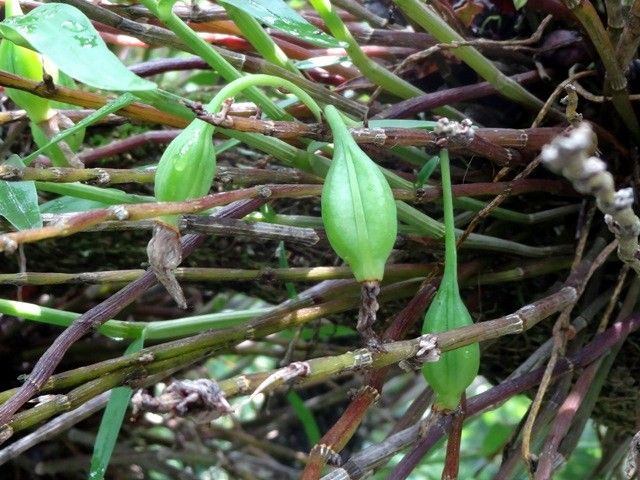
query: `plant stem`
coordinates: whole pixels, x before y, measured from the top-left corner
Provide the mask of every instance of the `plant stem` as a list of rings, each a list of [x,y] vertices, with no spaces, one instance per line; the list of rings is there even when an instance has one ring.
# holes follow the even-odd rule
[[[442,187],[442,198],[444,215],[445,243],[445,264],[443,278],[448,280],[457,289],[458,282],[457,275],[457,259],[456,240],[453,209],[453,203],[449,159],[448,149],[441,149],[440,154],[440,164]]]
[[[152,272],[147,271],[144,276],[128,285],[117,293],[84,314],[59,336],[41,357],[30,374],[29,379],[12,397],[0,406],[0,424],[3,425],[7,423],[13,414],[38,392],[51,375],[69,348],[79,339],[92,329],[97,327],[108,320],[132,302],[145,291],[157,282]],[[243,216],[249,213],[265,201],[263,200],[250,200],[230,205],[220,212],[217,216]],[[183,256],[186,257],[205,240],[202,236],[191,235],[183,238]]]
[[[539,109],[543,106],[543,102],[526,90],[522,86],[505,75],[489,60],[473,47],[463,46],[452,50],[452,53],[463,61],[494,87],[501,94],[531,109]],[[426,31],[432,34],[440,43],[464,42],[464,39],[443,20],[438,15],[431,7],[416,0],[394,0],[395,4],[401,9],[406,16],[418,24]]]
[[[320,107],[304,90],[286,79],[264,74],[253,74],[246,76],[237,78],[226,85],[216,94],[207,106],[207,110],[211,113],[216,113],[224,101],[229,98],[233,97],[244,90],[252,91],[255,86],[270,86],[276,88],[286,87],[295,94],[311,111],[319,123],[322,119]]]
[[[172,11],[173,4],[168,2],[161,2],[157,5],[155,0],[142,0],[142,3],[159,17],[162,22],[164,23],[198,55],[203,59],[228,82],[241,78],[242,74],[226,60],[214,49],[210,45],[205,42]],[[247,96],[264,110],[271,118],[276,119],[291,118],[288,114],[274,104],[269,97],[265,95],[256,88],[250,88],[247,92]]]
[[[359,69],[363,75],[375,85],[403,99],[409,98],[424,94],[423,91],[402,79],[370,59],[362,50],[359,44],[353,37],[329,0],[310,0],[311,5],[315,8],[324,21],[331,32],[338,40],[346,43],[346,50],[350,58]],[[459,118],[460,114],[450,107],[445,106],[434,109],[436,113],[453,118]]]
[[[611,88],[613,104],[625,125],[632,133],[636,141],[640,141],[640,125],[629,99],[627,88],[627,80],[618,62],[620,60],[625,60],[617,57],[608,35],[592,3],[588,0],[563,0],[564,4],[570,9],[585,29],[598,53],[607,73],[606,85]]]
[[[295,67],[282,50],[273,40],[256,19],[242,10],[228,3],[222,3],[230,18],[263,58],[273,64],[290,71],[297,75],[301,75]]]

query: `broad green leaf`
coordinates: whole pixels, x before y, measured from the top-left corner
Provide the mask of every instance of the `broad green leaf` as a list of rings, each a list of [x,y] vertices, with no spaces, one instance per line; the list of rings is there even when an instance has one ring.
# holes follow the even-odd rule
[[[0,34],[15,43],[35,50],[48,57],[58,68],[77,80],[96,88],[118,91],[135,91],[150,90],[156,88],[155,84],[139,77],[129,70],[107,47],[87,17],[79,10],[71,5],[54,3],[47,3],[39,6],[26,15],[7,18],[0,23]]]
[[[519,10],[525,6],[527,2],[527,0],[513,0],[513,3],[517,11],[518,10]]]
[[[281,31],[295,36],[316,45],[324,47],[341,47],[340,43],[334,38],[328,35],[317,28],[306,20],[282,0],[220,0],[220,3],[231,5],[247,13],[262,23]]]
[[[132,390],[129,386],[124,386],[113,389],[102,418],[96,438],[91,462],[89,478],[93,480],[103,479],[113,451],[132,394]],[[132,342],[126,350],[125,355],[139,351],[143,348],[144,338],[144,330],[141,336]]]
[[[38,228],[42,226],[42,221],[38,205],[38,201],[37,192],[33,181],[0,181],[0,215],[6,218],[13,226],[19,230],[34,228]],[[6,162],[19,167],[25,167],[17,155],[13,155]]]
[[[480,453],[485,457],[490,458],[496,455],[500,452],[511,437],[515,428],[515,426],[499,422],[489,425],[484,435],[484,439],[480,447]]]

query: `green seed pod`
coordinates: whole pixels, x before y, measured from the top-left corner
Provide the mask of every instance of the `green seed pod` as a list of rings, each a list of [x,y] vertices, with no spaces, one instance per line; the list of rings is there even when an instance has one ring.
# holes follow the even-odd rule
[[[397,232],[397,213],[392,191],[379,168],[359,147],[349,133],[337,109],[332,106],[327,106],[324,112],[333,134],[334,142],[334,155],[324,183],[321,199],[322,218],[328,239],[335,252],[350,265],[356,279],[360,282],[382,280],[385,264],[395,243]]]
[[[0,43],[0,69],[32,80],[43,81],[43,58],[39,53],[24,47],[19,46],[7,39],[3,39]],[[49,118],[54,112],[50,109],[51,101],[20,90],[10,88],[6,88],[7,95],[17,105],[26,111],[28,116],[32,122],[38,123]],[[17,0],[7,0],[5,6],[5,17],[19,16],[23,14]],[[57,75],[57,67],[47,63],[47,73],[54,77],[54,82]]]
[[[426,334],[438,333],[473,324],[472,319],[460,295],[457,277],[457,259],[448,152],[442,149],[440,157],[443,191],[443,201],[445,217],[445,269],[439,289],[425,315],[422,332]],[[453,350],[444,352],[438,361],[425,363],[422,369],[425,378],[436,394],[435,406],[442,409],[455,410],[459,404],[461,396],[477,375],[479,369],[480,357],[479,343],[475,343]]]
[[[425,363],[422,370],[425,378],[436,394],[435,404],[445,409],[453,410],[458,406],[462,394],[478,374],[480,357],[479,344],[475,343],[443,353],[438,361]],[[453,285],[443,279],[442,284],[425,315],[422,333],[426,334],[442,332],[472,324],[472,319],[458,292],[457,284]]]
[[[215,151],[212,138],[214,126],[196,118],[166,147],[156,170],[154,191],[156,198],[161,201],[182,201],[203,196],[209,191],[215,174],[216,166]],[[187,308],[187,302],[174,274],[175,270],[182,260],[182,251],[180,241],[180,233],[177,226],[179,215],[163,216],[154,227],[152,238],[147,247],[149,263],[156,276],[181,308]]]
[[[196,119],[189,124],[167,147],[161,158],[156,171],[154,192],[157,199],[161,201],[182,201],[203,196],[209,191],[216,171],[216,162],[214,145],[212,140],[213,126],[201,120]],[[175,225],[177,221],[177,215],[162,218],[168,223]]]

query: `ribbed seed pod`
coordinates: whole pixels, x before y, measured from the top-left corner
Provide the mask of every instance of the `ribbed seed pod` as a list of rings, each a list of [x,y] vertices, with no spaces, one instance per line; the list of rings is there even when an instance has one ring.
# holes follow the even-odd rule
[[[167,147],[161,158],[156,171],[154,189],[156,198],[161,201],[182,201],[206,195],[210,189],[216,170],[215,150],[212,138],[214,127],[208,123],[195,119]],[[179,215],[161,217],[154,227],[152,239],[146,247],[150,265],[159,281],[163,284],[179,306],[186,309],[187,305],[182,290],[174,275],[175,270],[182,260],[180,237],[178,226]]]
[[[327,106],[324,111],[333,135],[334,145],[334,155],[324,183],[321,200],[322,218],[328,239],[333,249],[350,267],[356,279],[363,284],[362,301],[358,322],[358,329],[374,348],[378,346],[378,341],[372,329],[378,307],[377,296],[379,289],[379,281],[383,279],[385,264],[395,243],[397,232],[397,213],[392,191],[379,168],[359,147],[349,133],[337,109],[332,106]]]
[[[156,171],[154,190],[156,198],[161,201],[180,201],[203,196],[209,191],[216,171],[216,162],[214,145],[212,138],[214,126],[201,120],[195,119],[168,145],[161,158]],[[173,216],[163,218],[167,223],[175,225],[178,217]]]
[[[33,80],[42,81],[44,66],[42,57],[39,53],[24,47],[19,46],[4,38],[0,43],[0,69]],[[16,105],[25,110],[31,121],[38,123],[51,117],[55,112],[51,108],[51,101],[17,89],[6,88],[6,93]],[[19,16],[23,14],[19,4],[18,0],[7,0],[5,4],[5,17]],[[47,73],[54,77],[58,74],[55,66],[47,64]]]
[[[336,108],[328,105],[324,112],[332,131],[334,142],[334,155],[324,183],[321,200],[322,218],[329,242],[336,253],[349,264],[358,282],[382,280],[385,264],[395,243],[397,232],[397,213],[392,191],[379,168],[360,148],[350,135]]]
[[[442,149],[440,159],[443,190],[443,202],[445,218],[445,269],[439,289],[425,315],[422,332],[426,334],[438,333],[473,324],[472,319],[460,295],[457,277],[457,259],[448,152]],[[434,405],[441,410],[455,410],[459,405],[461,396],[477,375],[479,369],[480,357],[479,343],[475,343],[453,350],[444,352],[438,361],[425,363],[422,369],[425,378],[436,394]]]

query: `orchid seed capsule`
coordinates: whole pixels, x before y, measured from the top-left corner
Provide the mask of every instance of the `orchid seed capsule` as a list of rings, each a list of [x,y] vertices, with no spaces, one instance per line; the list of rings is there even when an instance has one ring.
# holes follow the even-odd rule
[[[424,318],[422,333],[427,334],[438,333],[473,324],[473,320],[460,295],[457,277],[457,259],[448,152],[443,149],[440,154],[440,161],[442,178],[443,202],[445,218],[445,267],[440,286]],[[454,410],[458,407],[462,395],[478,374],[480,359],[479,343],[474,343],[450,351],[444,352],[438,361],[425,363],[422,369],[425,378],[436,394],[434,406],[446,410]]]
[[[334,155],[324,183],[321,200],[322,218],[329,242],[336,253],[349,264],[356,279],[360,282],[383,280],[385,264],[392,250],[397,234],[397,213],[392,191],[379,168],[360,148],[350,135],[336,108],[328,105],[325,110],[325,115],[331,128],[334,140]]]
[[[167,147],[162,156],[156,170],[154,192],[158,201],[182,201],[206,195],[210,189],[216,170],[215,150],[212,138],[214,127],[206,122],[196,119],[191,122]],[[162,216],[155,224],[152,238],[147,247],[147,252],[150,265],[156,276],[182,309],[187,307],[186,301],[174,274],[175,270],[182,260],[180,237],[178,226],[179,215]]]
[[[378,166],[363,152],[351,136],[337,109],[332,106],[327,106],[324,112],[332,132],[334,141],[334,156],[324,182],[321,199],[322,219],[328,239],[333,249],[350,267],[356,279],[362,283],[362,304],[358,321],[358,329],[373,346],[377,346],[378,341],[371,327],[375,320],[378,303],[379,281],[383,279],[385,265],[395,243],[397,232],[397,213],[392,191]]]
[[[182,201],[203,196],[209,192],[216,170],[216,162],[214,145],[212,138],[214,126],[201,120],[195,119],[167,146],[160,160],[155,175],[154,194],[159,201]],[[177,215],[163,218],[168,223],[173,224],[177,223]]]

